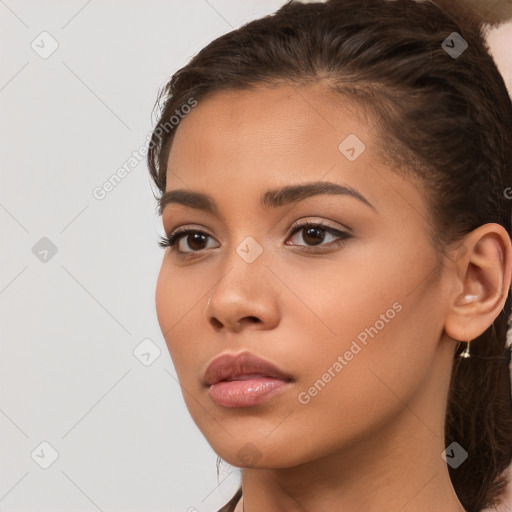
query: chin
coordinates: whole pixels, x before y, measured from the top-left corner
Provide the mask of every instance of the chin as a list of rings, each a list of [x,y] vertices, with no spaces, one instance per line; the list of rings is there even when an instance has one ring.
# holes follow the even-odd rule
[[[251,436],[246,434],[242,437],[236,438],[235,436],[231,438],[227,435],[223,437],[222,442],[218,439],[207,439],[211,447],[219,457],[232,466],[240,468],[267,469],[289,468],[302,464],[308,460],[308,455],[298,450],[296,445],[292,446],[284,441],[275,440],[272,442],[262,436]]]

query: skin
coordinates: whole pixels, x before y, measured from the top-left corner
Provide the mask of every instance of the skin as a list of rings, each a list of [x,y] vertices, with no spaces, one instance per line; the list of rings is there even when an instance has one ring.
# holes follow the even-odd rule
[[[466,236],[463,247],[442,261],[429,241],[426,198],[419,183],[399,176],[381,162],[377,153],[375,121],[321,84],[298,87],[282,85],[245,91],[219,92],[200,102],[180,124],[168,158],[167,190],[186,189],[207,193],[218,203],[219,216],[172,203],[163,208],[162,221],[167,234],[181,226],[197,228],[211,236],[202,246],[183,236],[179,247],[194,254],[187,260],[166,248],[156,288],[157,315],[191,416],[216,453],[231,465],[242,468],[243,498],[236,510],[249,512],[308,511],[424,512],[464,510],[453,489],[444,459],[444,416],[453,356],[458,344],[481,335],[503,308],[511,277],[511,244],[507,232],[497,224],[485,224]],[[224,408],[213,402],[202,382],[204,371],[215,356],[247,350],[271,362],[294,378],[288,389],[262,404],[247,408]],[[313,181],[328,181],[356,188],[375,209],[350,196],[318,195],[292,205],[270,208],[260,206],[260,194],[268,190]],[[307,404],[299,403],[298,394],[308,390],[350,347],[358,334],[374,324],[397,302],[402,308]],[[353,235],[341,246],[332,246],[335,237],[324,232],[322,253],[306,253],[313,243],[305,229],[290,236],[292,223],[316,220]],[[337,147],[350,134],[356,134],[367,148],[352,162]],[[264,250],[251,264],[242,259],[235,249],[250,235]]]

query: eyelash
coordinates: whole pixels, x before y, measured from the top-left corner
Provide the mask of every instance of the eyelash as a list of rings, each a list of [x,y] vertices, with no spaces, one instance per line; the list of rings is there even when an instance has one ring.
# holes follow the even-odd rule
[[[320,252],[316,247],[321,247],[326,245],[330,247],[337,247],[343,245],[348,239],[353,237],[349,233],[335,229],[320,222],[315,222],[307,221],[301,224],[293,226],[289,238],[299,231],[311,228],[320,228],[320,231],[324,231],[339,238],[339,239],[328,244],[319,243],[319,246],[300,246],[303,247],[307,247],[306,252]],[[180,257],[188,257],[193,254],[203,253],[204,249],[197,251],[179,251],[177,243],[183,237],[189,234],[198,234],[210,237],[212,236],[200,230],[188,228],[176,229],[169,237],[161,237],[158,243],[161,248],[171,247],[171,250],[176,251]]]

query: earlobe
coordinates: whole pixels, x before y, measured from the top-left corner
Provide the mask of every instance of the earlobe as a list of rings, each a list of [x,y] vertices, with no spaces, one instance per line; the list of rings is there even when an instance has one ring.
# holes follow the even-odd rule
[[[504,306],[511,282],[512,256],[512,246],[510,237],[503,226],[493,223],[483,225],[466,235],[464,243],[467,250],[461,258],[454,263],[453,270],[453,278],[457,281],[447,316],[445,320],[445,331],[451,338],[461,341],[466,341],[477,338],[481,334],[492,324]]]

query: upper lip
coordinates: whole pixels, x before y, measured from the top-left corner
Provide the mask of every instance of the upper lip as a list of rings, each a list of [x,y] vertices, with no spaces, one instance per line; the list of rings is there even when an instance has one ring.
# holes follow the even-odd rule
[[[238,354],[224,354],[219,356],[212,361],[206,370],[204,377],[204,383],[209,386],[224,380],[233,380],[244,375],[257,374],[261,376],[277,378],[282,380],[291,381],[291,377],[269,362],[248,352],[243,352]]]

